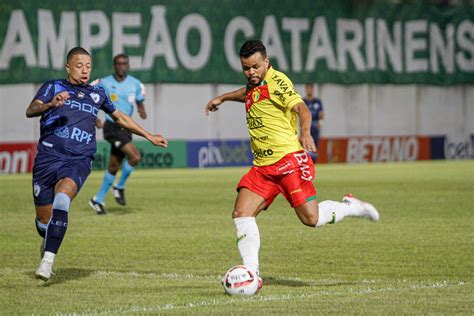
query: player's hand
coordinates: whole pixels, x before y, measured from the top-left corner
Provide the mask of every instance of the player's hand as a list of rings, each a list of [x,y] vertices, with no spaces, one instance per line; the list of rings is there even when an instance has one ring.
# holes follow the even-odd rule
[[[311,152],[316,152],[317,150],[314,140],[311,135],[310,133],[302,133],[299,138],[299,140],[304,149]]]
[[[146,119],[147,117],[147,115],[145,111],[138,111],[139,115],[141,119]]]
[[[98,129],[99,129],[103,128],[104,124],[99,118],[96,118],[95,124]]]
[[[218,110],[218,107],[224,102],[219,98],[217,97],[208,102],[205,108],[205,113],[208,117],[209,113],[210,112],[214,112]]]
[[[66,91],[64,91],[59,93],[54,96],[50,103],[50,107],[58,107],[62,106],[67,99],[69,99],[69,93]]]
[[[155,146],[166,147],[168,146],[168,142],[163,136],[158,134],[159,135],[151,135],[148,139],[151,143],[155,145]]]

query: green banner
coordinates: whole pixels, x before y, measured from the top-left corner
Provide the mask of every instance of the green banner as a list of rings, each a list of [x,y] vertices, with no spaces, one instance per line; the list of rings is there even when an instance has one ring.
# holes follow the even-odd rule
[[[157,147],[146,141],[134,141],[134,143],[140,152],[141,156],[141,160],[137,166],[138,169],[151,168],[172,168],[187,167],[187,145],[185,141],[169,141],[167,148]],[[110,155],[110,144],[106,141],[97,141],[97,150],[93,164],[93,169],[103,169],[107,168]]]
[[[93,79],[112,73],[112,56],[123,51],[130,56],[132,73],[146,83],[164,82],[177,83],[244,83],[237,51],[246,39],[260,39],[266,44],[272,65],[284,72],[296,83],[309,82],[347,84],[373,83],[451,85],[474,84],[474,6],[467,5],[451,6],[437,6],[418,4],[381,4],[377,1],[344,1],[290,0],[270,1],[193,0],[181,1],[165,0],[159,1],[143,0],[133,2],[122,0],[82,1],[24,0],[3,0],[0,6],[0,84],[35,82],[64,77],[65,54],[73,46],[81,46],[91,51],[94,59]]]

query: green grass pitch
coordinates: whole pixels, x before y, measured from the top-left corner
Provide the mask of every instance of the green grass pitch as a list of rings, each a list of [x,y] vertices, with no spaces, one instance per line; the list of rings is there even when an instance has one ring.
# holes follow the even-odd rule
[[[235,185],[248,168],[210,169],[136,170],[129,180],[127,190],[128,206],[118,206],[109,194],[107,201],[107,216],[97,216],[88,206],[87,201],[99,187],[103,173],[94,171],[71,206],[68,231],[55,263],[56,276],[46,283],[35,279],[34,274],[39,262],[39,238],[34,227],[34,212],[31,193],[31,175],[0,176],[1,219],[0,224],[0,314],[216,314],[347,314],[472,314],[474,310],[473,282],[474,260],[474,161],[440,161],[390,164],[330,165],[317,166],[316,184],[319,202],[326,199],[340,200],[343,194],[351,192],[359,198],[372,202],[380,211],[381,221],[377,223],[349,218],[337,224],[315,229],[303,226],[285,200],[280,196],[268,211],[262,212],[257,220],[261,236],[260,260],[264,286],[258,295],[250,297],[231,297],[224,294],[220,282],[222,275],[229,267],[240,263],[231,213],[236,195]]]

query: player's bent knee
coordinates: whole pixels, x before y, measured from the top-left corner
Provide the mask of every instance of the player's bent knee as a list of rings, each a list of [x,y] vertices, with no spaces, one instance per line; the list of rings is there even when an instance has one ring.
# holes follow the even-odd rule
[[[234,208],[234,211],[232,213],[232,218],[236,218],[245,217],[252,217],[255,215],[251,212],[247,212],[239,210],[235,210]]]
[[[301,222],[305,225],[311,227],[315,227],[316,225],[318,220],[317,219],[315,216],[310,216],[308,217],[300,218]]]
[[[138,164],[141,158],[140,156],[136,157],[136,156],[134,157],[130,157],[128,160],[129,164],[134,167],[135,166]]]
[[[108,169],[109,173],[113,175],[117,175],[116,174],[118,171],[120,166],[119,164],[111,163],[110,163]]]

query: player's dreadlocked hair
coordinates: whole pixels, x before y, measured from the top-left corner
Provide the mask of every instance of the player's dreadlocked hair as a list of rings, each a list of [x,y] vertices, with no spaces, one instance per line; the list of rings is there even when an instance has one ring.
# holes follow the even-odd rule
[[[81,47],[74,47],[68,52],[67,57],[67,63],[69,63],[72,56],[79,54],[91,56],[89,52],[85,49]]]
[[[254,53],[259,52],[261,53],[262,57],[266,58],[267,56],[266,49],[261,40],[248,40],[242,45],[240,49],[239,54],[240,57],[247,58],[253,55]]]

